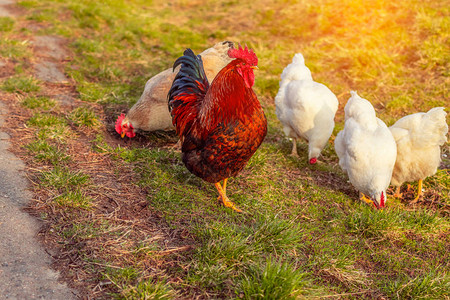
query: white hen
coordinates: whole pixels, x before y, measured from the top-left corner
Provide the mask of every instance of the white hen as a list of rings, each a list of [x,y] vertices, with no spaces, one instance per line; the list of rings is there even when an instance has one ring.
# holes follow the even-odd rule
[[[397,153],[395,141],[390,131],[383,121],[377,118],[373,107],[369,101],[358,96],[356,92],[352,91],[351,96],[345,107],[345,125],[343,130],[339,132],[335,140],[335,149],[339,159],[339,164],[343,170],[347,173],[352,184],[358,191],[362,193],[362,199],[368,203],[372,203],[378,208],[383,208],[386,201],[386,190],[390,183]],[[370,197],[370,201],[365,197]]]
[[[147,81],[145,88],[140,98],[128,112],[126,116],[123,114],[119,116],[116,122],[116,131],[122,136],[135,137],[135,130],[151,131],[160,130],[173,130],[172,118],[169,112],[167,95],[174,79],[180,68],[173,70],[170,68],[154,76]],[[233,59],[228,56],[228,50],[233,47],[233,43],[228,41],[218,43],[212,47],[207,49],[199,54],[202,58],[205,71],[207,77],[210,83],[214,79],[218,72],[228,64]]]
[[[302,138],[308,141],[308,159],[311,164],[316,163],[318,157],[328,141],[335,125],[334,119],[338,106],[338,99],[326,86],[320,83],[313,81],[310,70],[305,66],[305,62],[302,54],[296,53],[292,62],[282,71],[279,91],[275,98],[276,112],[278,118],[283,126],[284,133],[289,137],[293,139],[292,155],[297,155],[297,139]]]
[[[448,126],[446,122],[446,113],[443,107],[438,107],[430,110],[426,113],[421,112],[406,116],[400,119],[393,125],[389,127],[397,144],[397,158],[391,180],[391,184],[397,187],[396,195],[401,197],[400,191],[400,187],[404,182],[419,181],[418,188],[418,194],[413,203],[419,200],[422,193],[422,181],[427,177],[435,174],[441,161],[440,148],[447,140],[446,136],[448,131]]]

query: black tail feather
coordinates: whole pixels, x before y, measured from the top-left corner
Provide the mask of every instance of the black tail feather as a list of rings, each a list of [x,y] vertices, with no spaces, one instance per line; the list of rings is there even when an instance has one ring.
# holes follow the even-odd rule
[[[197,57],[191,49],[186,49],[183,56],[176,60],[173,67],[174,69],[181,64],[181,67],[173,82],[168,94],[168,102],[169,110],[171,113],[173,123],[179,135],[183,135],[186,129],[187,131],[198,114],[199,109],[209,87],[209,83],[205,74],[201,57],[198,54]]]
[[[193,51],[189,48],[184,51],[184,55],[178,58],[173,65],[173,69],[180,65],[181,67],[173,82],[172,86],[168,93],[169,107],[171,111],[173,107],[177,105],[175,98],[182,93],[192,94],[196,94],[198,100],[203,99],[206,92],[209,87],[209,83],[205,73],[201,56],[195,55]]]

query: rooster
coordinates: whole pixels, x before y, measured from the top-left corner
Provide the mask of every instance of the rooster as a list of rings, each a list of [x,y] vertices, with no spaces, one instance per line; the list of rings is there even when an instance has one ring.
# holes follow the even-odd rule
[[[319,155],[331,136],[335,124],[334,119],[338,106],[338,99],[325,85],[313,81],[310,70],[305,65],[304,59],[301,53],[297,53],[294,57],[292,62],[282,71],[279,91],[275,98],[276,112],[278,118],[282,124],[286,136],[293,139],[293,146],[291,155],[298,156],[297,149],[297,139],[302,138],[308,141],[308,159],[310,164],[315,164]]]
[[[384,207],[386,202],[386,191],[390,182],[397,154],[396,143],[391,133],[385,123],[376,117],[375,110],[369,101],[358,96],[356,92],[352,91],[351,96],[345,107],[345,122],[344,129],[339,132],[335,140],[335,149],[339,159],[339,164],[344,171],[348,174],[350,181],[356,189],[362,193],[361,199],[379,209]]]
[[[261,106],[252,88],[254,81],[253,69],[257,68],[258,59],[253,51],[239,46],[228,51],[229,56],[234,59],[218,73],[213,82],[209,84],[204,70],[201,56],[196,56],[191,49],[186,49],[183,55],[175,61],[174,68],[181,64],[180,70],[175,79],[168,95],[168,102],[174,125],[181,141],[182,161],[190,172],[206,181],[214,184],[219,194],[219,199],[225,207],[241,212],[233,202],[229,200],[226,194],[227,179],[238,174],[243,168],[261,144],[267,133],[267,121]]]
[[[418,192],[417,197],[411,203],[417,202],[421,196],[422,192],[422,182],[426,177],[434,175],[436,172],[441,160],[440,153],[440,148],[447,140],[446,135],[448,131],[448,126],[446,122],[446,113],[443,107],[438,107],[430,110],[426,113],[417,113],[403,117],[389,128],[397,144],[397,158],[392,175],[391,184],[397,187],[395,196],[401,197],[400,190],[400,186],[405,182],[418,180]]]
[[[118,118],[115,125],[116,132],[120,134],[122,138],[125,136],[132,138],[136,135],[136,130],[150,131],[161,130],[174,130],[172,119],[167,106],[167,95],[178,70],[168,69],[150,78],[147,82],[143,93],[137,103],[128,111],[127,115],[121,114]],[[200,54],[204,62],[206,76],[210,83],[218,72],[232,60],[228,55],[228,50],[233,46],[232,42],[227,41],[218,43],[212,47],[207,49]]]

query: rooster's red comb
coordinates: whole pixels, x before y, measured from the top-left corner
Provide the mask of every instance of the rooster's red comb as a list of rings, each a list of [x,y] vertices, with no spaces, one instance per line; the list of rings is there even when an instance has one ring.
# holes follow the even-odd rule
[[[122,122],[125,117],[126,116],[122,113],[117,119],[117,120],[115,124],[115,129],[117,133],[121,134],[122,132]]]
[[[239,58],[244,60],[251,65],[256,66],[257,66],[258,62],[258,59],[256,55],[252,49],[248,49],[248,47],[242,48],[242,47],[239,43],[239,47],[238,49],[232,48],[228,51],[228,55],[232,58]]]

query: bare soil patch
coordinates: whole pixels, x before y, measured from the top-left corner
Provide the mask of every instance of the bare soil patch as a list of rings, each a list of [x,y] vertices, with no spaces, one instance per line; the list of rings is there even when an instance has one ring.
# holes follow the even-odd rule
[[[69,80],[62,71],[63,67],[63,62],[69,57],[69,52],[65,46],[66,41],[62,38],[54,36],[35,36],[33,39],[33,50],[37,57],[39,58],[34,65],[35,73],[36,77],[42,81],[56,83],[60,82],[65,83],[69,81]]]

